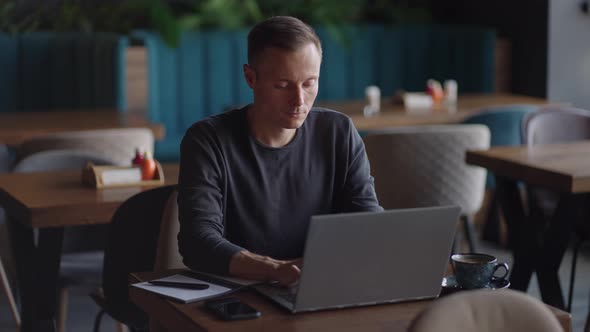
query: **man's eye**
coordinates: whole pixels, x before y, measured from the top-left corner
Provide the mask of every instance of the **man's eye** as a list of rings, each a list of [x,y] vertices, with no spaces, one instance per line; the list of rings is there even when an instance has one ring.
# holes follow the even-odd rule
[[[316,85],[316,81],[314,78],[313,80],[309,80],[304,83],[304,87],[314,87]]]
[[[285,82],[283,82],[276,84],[275,87],[278,88],[283,89],[287,87],[289,85]]]

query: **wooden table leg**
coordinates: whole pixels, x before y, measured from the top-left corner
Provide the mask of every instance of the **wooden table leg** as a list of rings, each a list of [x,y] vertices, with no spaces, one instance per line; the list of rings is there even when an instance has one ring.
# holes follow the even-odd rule
[[[40,229],[35,242],[34,230],[9,217],[9,228],[17,272],[18,286],[21,303],[22,318],[21,332],[36,331],[55,331],[55,323],[57,296],[57,280],[58,280],[64,229],[59,228]]]

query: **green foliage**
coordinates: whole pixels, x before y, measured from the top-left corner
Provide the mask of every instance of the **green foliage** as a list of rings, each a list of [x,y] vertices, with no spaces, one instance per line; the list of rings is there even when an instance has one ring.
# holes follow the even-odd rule
[[[32,11],[20,13],[17,5],[23,1],[17,0],[0,0],[0,32],[8,32],[14,34],[38,30],[95,32],[103,31],[126,34],[135,29],[149,29],[157,31],[168,45],[174,48],[177,44],[182,30],[193,30],[218,28],[227,29],[238,29],[248,27],[265,18],[280,15],[295,16],[312,25],[325,27],[332,36],[344,44],[348,44],[348,37],[342,28],[345,25],[369,21],[401,23],[414,22],[424,22],[430,20],[430,13],[427,7],[409,7],[404,0],[404,5],[400,5],[400,0],[208,0],[187,0],[181,1],[151,0],[94,1],[72,0],[59,0],[57,8],[43,5]]]
[[[401,5],[400,1],[386,0],[373,0],[370,6],[365,6],[361,15],[367,21],[383,23],[392,23],[396,24],[403,23],[425,23],[431,21],[431,13],[427,4],[423,1],[413,1],[413,5],[411,6],[406,3]]]
[[[36,30],[39,24],[38,12],[35,12],[20,19],[17,15],[17,5],[15,1],[3,0],[5,1],[0,1],[0,32],[6,32],[13,35],[23,32],[33,31]]]
[[[213,28],[236,29],[242,28],[262,19],[263,16],[256,0],[208,0],[197,3],[196,10],[196,16],[199,24],[193,28]]]
[[[167,6],[167,5],[158,0],[150,0],[149,12],[153,29],[159,32],[162,38],[172,47],[176,47],[179,39],[181,30],[178,21]]]
[[[91,32],[92,28],[92,23],[87,13],[83,10],[78,1],[72,0],[64,0],[57,13],[57,17],[53,20],[54,24],[52,30],[59,31],[72,31]]]
[[[363,0],[292,0],[288,1],[278,0],[260,0],[260,5],[261,9],[267,16],[288,15],[297,17],[311,24],[327,24],[336,25],[353,22],[358,20],[358,15],[364,2]]]
[[[260,7],[265,17],[284,15],[295,16],[310,24],[317,26],[324,26],[335,39],[345,45],[349,44],[348,36],[343,32],[342,25],[358,22],[361,18],[360,16],[365,0],[291,0],[287,1],[281,0],[260,0]]]
[[[126,1],[119,4],[105,3],[91,5],[81,0],[62,0],[55,6],[42,2],[33,9],[23,6],[24,1],[12,0],[0,0],[0,32],[7,32],[12,34],[25,33],[38,30],[63,32],[68,31],[93,32],[100,31],[120,33],[125,33],[142,25],[140,18],[148,16],[148,7],[145,1],[139,0]],[[148,27],[144,23],[143,27]]]

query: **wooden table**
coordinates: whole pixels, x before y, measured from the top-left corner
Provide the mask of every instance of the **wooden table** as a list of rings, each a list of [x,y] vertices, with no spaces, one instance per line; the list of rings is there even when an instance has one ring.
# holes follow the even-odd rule
[[[81,170],[32,173],[13,173],[0,175],[0,204],[6,211],[17,271],[21,301],[22,321],[22,331],[53,331],[55,322],[58,278],[64,227],[81,225],[109,223],[112,216],[121,203],[133,195],[151,188],[145,186],[105,189],[97,189],[85,187],[81,184]],[[163,164],[166,184],[176,184],[178,177],[178,164]],[[34,239],[34,230],[38,230],[38,241],[36,246]]]
[[[202,301],[188,304],[182,304],[161,297],[156,294],[130,286],[130,299],[138,306],[161,325],[170,331],[222,331],[226,332],[237,331],[386,331],[394,332],[399,331],[406,331],[412,320],[433,301],[431,300],[415,301],[393,304],[387,304],[372,306],[296,314],[290,314],[256,293],[249,291],[244,291],[232,294],[262,312],[262,316],[258,319],[229,322],[221,321],[203,307]],[[132,283],[155,279],[174,273],[169,271],[162,273],[147,272],[131,274],[130,278]],[[549,307],[559,320],[565,331],[571,332],[571,315],[555,308]]]
[[[382,129],[390,127],[423,125],[432,124],[439,124],[458,123],[467,117],[486,107],[501,105],[520,104],[547,105],[549,103],[544,99],[540,98],[507,94],[481,94],[477,95],[461,95],[456,105],[450,106],[443,103],[437,104],[430,109],[418,110],[408,110],[401,104],[392,104],[390,99],[383,99],[381,106],[381,113],[370,117],[363,116],[363,109],[366,103],[365,100],[329,102],[318,102],[317,106],[324,107],[342,112],[350,116],[357,129],[363,131]]]
[[[536,271],[543,301],[559,308],[565,308],[557,272],[567,246],[576,219],[576,215],[581,209],[582,204],[587,203],[590,190],[590,141],[550,145],[537,145],[530,147],[498,147],[483,151],[471,151],[466,153],[466,163],[484,167],[496,174],[498,198],[507,222],[509,241],[514,257],[514,263],[511,274],[511,287],[520,290],[527,290],[533,272]],[[537,205],[532,203],[525,209],[519,191],[517,181],[524,181],[527,185],[548,189],[559,195],[559,202],[553,216],[546,221]],[[529,204],[535,200],[528,200]]]
[[[165,129],[161,124],[148,122],[144,114],[120,112],[113,109],[105,109],[103,110],[83,110],[61,111],[19,112],[0,113],[0,143],[13,146],[16,146],[29,139],[39,136],[55,133],[70,131],[102,129],[146,127],[151,129],[156,139],[162,139],[165,134]]]

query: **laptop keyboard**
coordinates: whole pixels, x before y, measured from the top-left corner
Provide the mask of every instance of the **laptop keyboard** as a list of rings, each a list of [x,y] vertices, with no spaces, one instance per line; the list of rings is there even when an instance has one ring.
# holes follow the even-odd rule
[[[278,294],[278,296],[282,298],[288,302],[293,303],[295,302],[295,293],[287,292],[283,292]]]

